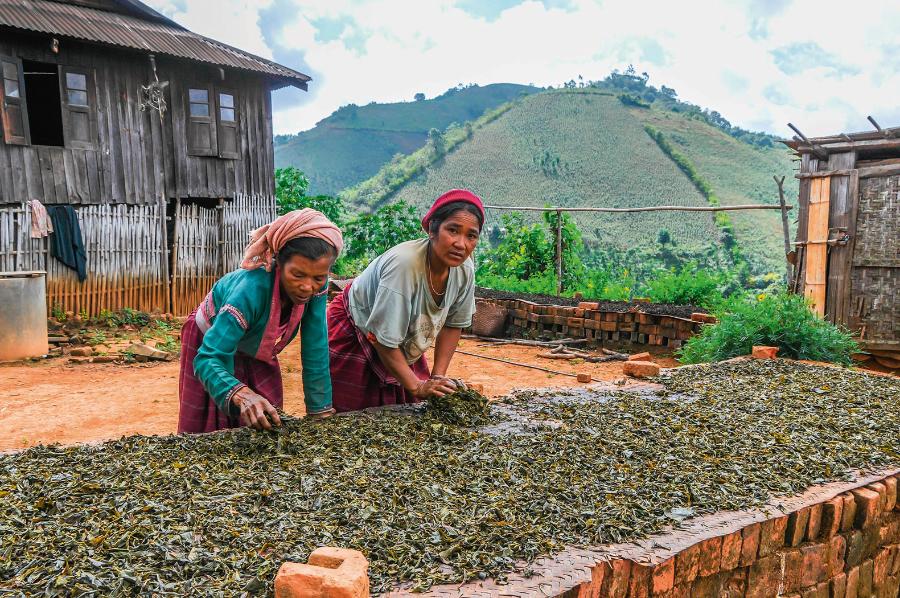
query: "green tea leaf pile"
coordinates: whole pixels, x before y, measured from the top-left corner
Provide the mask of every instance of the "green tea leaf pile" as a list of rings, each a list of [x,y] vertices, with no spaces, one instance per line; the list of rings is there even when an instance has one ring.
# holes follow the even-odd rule
[[[304,561],[316,546],[331,545],[360,549],[370,558],[373,590],[383,591],[403,581],[413,587],[504,575],[534,558],[570,546],[639,539],[691,515],[759,505],[774,495],[795,493],[819,481],[847,477],[853,469],[898,466],[900,380],[779,361],[753,361],[686,369],[671,374],[660,394],[567,392],[523,393],[491,408],[490,421],[524,421],[517,430],[490,424],[479,429],[448,425],[408,408],[335,417],[315,423],[293,419],[274,434],[244,430],[200,436],[130,437],[96,446],[38,447],[0,458],[0,588],[27,595],[241,595],[272,595],[274,573],[285,559]]]
[[[486,423],[489,412],[488,399],[479,393],[471,389],[460,390],[440,397],[433,397],[428,400],[427,415],[449,424],[470,426]]]

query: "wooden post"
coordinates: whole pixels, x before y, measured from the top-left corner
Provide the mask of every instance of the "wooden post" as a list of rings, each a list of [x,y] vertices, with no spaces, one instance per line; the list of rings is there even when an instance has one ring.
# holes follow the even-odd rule
[[[177,304],[178,285],[177,281],[178,269],[179,226],[179,219],[181,208],[181,198],[176,196],[173,218],[174,225],[173,230],[172,262],[170,280],[171,280],[170,287],[170,312],[174,315],[183,315],[177,312],[179,306]]]
[[[787,257],[791,251],[790,236],[787,209],[786,203],[784,195],[783,185],[785,178],[783,175],[780,179],[773,175],[773,178],[778,186],[779,194],[779,199],[781,210],[781,215],[783,231],[785,256]],[[793,277],[793,265],[788,261],[786,272],[788,289],[790,288]]]
[[[562,236],[562,211],[558,209],[557,211],[556,228],[556,262],[557,284],[557,296],[561,295],[563,287],[563,259]]]
[[[161,236],[160,238],[161,252],[160,256],[161,274],[164,287],[164,293],[163,300],[165,304],[162,307],[165,312],[172,313],[171,296],[171,282],[169,278],[168,247],[167,218],[167,202],[164,194],[161,194],[159,211],[160,217]]]
[[[217,244],[218,256],[218,263],[219,277],[226,275],[225,226],[225,202],[224,198],[219,198],[217,207],[218,225],[218,240]]]

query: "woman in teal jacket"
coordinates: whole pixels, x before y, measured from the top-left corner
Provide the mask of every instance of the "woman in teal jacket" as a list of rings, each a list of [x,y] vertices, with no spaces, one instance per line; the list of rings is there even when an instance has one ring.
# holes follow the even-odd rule
[[[281,423],[276,409],[283,408],[283,387],[278,355],[300,332],[303,388],[307,414],[320,417],[333,414],[326,317],[328,273],[342,246],[341,231],[323,215],[315,210],[305,209],[292,212],[255,231],[240,268],[218,280],[200,305],[189,317],[182,328],[182,355],[179,388],[180,406],[178,431],[190,433],[208,432],[245,425],[260,429],[268,429]]]

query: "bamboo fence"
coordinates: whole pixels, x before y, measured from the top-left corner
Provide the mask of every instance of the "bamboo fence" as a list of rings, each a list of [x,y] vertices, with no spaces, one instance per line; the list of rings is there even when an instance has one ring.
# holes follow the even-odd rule
[[[87,257],[87,280],[79,283],[76,273],[49,255],[48,238],[31,239],[31,214],[27,204],[0,206],[0,272],[38,270],[47,271],[47,311],[61,310],[94,317],[104,310],[114,311],[122,308],[187,315],[195,308],[220,276],[238,267],[250,232],[275,218],[275,198],[259,195],[239,195],[229,201],[220,200],[217,207],[204,207],[195,203],[176,203],[174,232],[171,243],[166,238],[161,220],[164,216],[159,205],[133,205],[115,204],[76,207]],[[167,281],[170,263],[171,275]]]
[[[23,205],[0,208],[0,271],[44,270],[47,274],[47,304],[50,311],[58,310],[93,316],[104,310],[114,311],[127,307],[148,311],[164,311],[167,305],[163,263],[165,248],[160,219],[160,211],[157,205],[134,206],[121,204],[76,207],[87,259],[87,279],[79,283],[76,272],[49,256],[49,238],[32,239],[30,235],[31,219],[30,209]]]

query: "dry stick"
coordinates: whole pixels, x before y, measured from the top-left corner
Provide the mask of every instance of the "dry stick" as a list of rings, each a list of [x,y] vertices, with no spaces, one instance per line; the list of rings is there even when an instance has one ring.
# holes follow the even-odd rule
[[[516,366],[543,371],[549,373],[577,378],[577,374],[549,369],[544,367],[516,362],[500,358],[473,353],[457,349],[456,352],[462,354],[503,363]],[[592,377],[591,380],[595,382],[603,382],[603,381]]]
[[[791,251],[790,237],[787,211],[784,193],[783,185],[785,178],[783,175],[780,179],[773,175],[773,178],[778,186],[784,241],[785,254],[786,258]],[[788,262],[787,267],[787,283],[790,288],[793,273],[793,265]]]
[[[486,205],[485,208],[490,209],[524,211],[532,211],[549,212],[553,211],[564,212],[593,212],[616,213],[646,212],[663,211],[682,211],[711,212],[745,210],[780,210],[781,206],[771,205],[761,205],[754,204],[750,205],[718,206],[655,206],[635,208],[608,208],[586,207],[547,207]],[[795,206],[786,206],[789,211]]]

